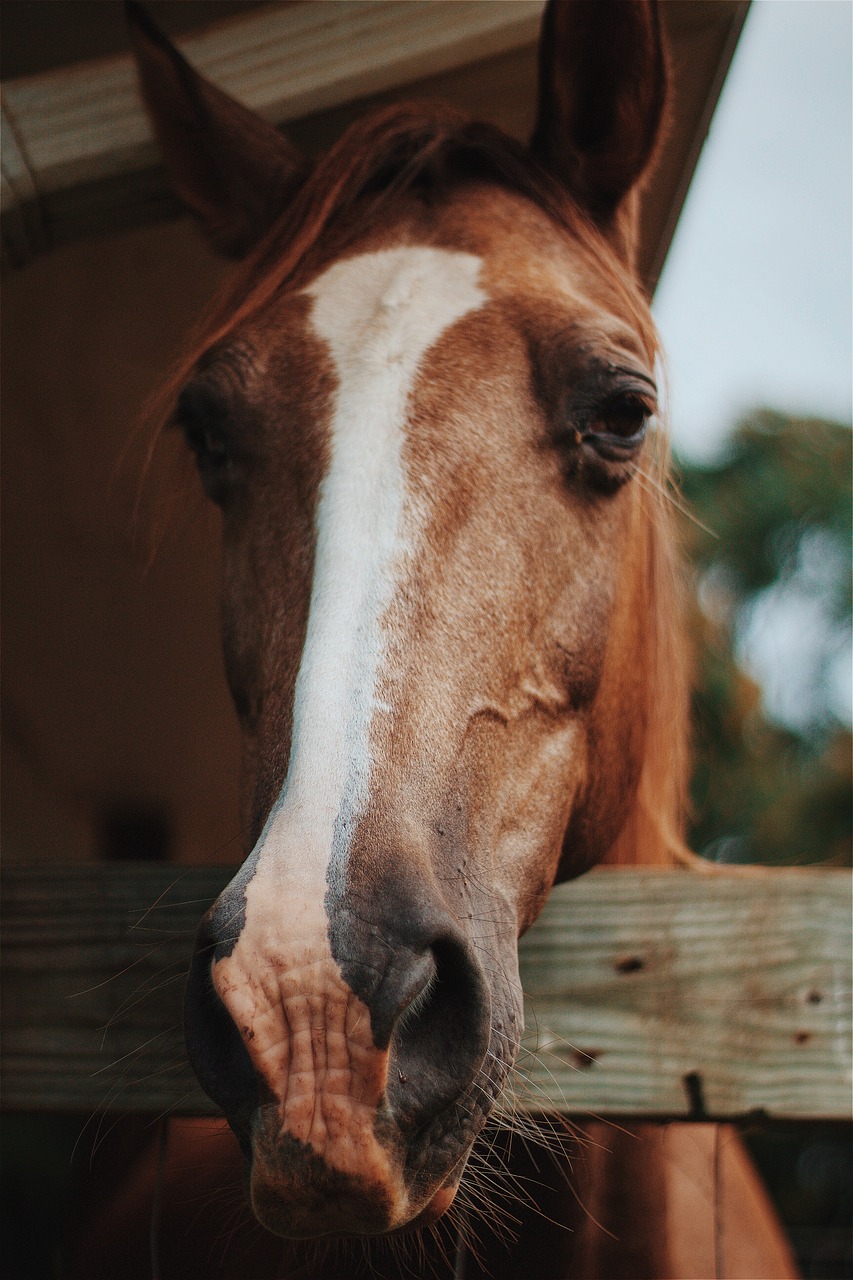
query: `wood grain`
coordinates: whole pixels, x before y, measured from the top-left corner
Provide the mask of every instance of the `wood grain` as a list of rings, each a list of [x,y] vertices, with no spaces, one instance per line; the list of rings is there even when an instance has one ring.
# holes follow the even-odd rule
[[[341,0],[335,2],[264,7],[176,41],[193,65],[227,91],[278,125],[534,42],[545,0],[465,0]],[[120,226],[173,209],[148,121],[142,108],[132,59],[127,53],[6,82],[2,91],[3,163],[2,204],[7,257],[15,264],[25,255],[105,227]]]
[[[685,872],[600,870],[558,890],[520,946],[528,1030],[512,1093],[525,1109],[667,1118],[739,1118],[759,1111],[776,1118],[849,1118],[851,1110],[850,875],[842,871],[806,870],[700,876]],[[88,865],[4,869],[2,876],[3,982],[3,1106],[6,1110],[210,1113],[211,1105],[199,1090],[185,1060],[180,1025],[182,988],[196,922],[231,874],[226,868]]]
[[[526,1104],[550,1106],[562,1097],[564,1110],[728,1117],[758,1111],[785,1118],[851,1115],[851,978],[850,961],[851,883],[848,873],[804,870],[704,876],[650,870],[638,872],[601,871],[555,894],[521,948],[522,979],[527,998],[527,1040],[531,1053]]]

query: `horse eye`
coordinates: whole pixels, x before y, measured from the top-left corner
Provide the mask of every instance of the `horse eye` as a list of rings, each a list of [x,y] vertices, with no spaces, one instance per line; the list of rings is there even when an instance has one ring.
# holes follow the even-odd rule
[[[223,507],[236,482],[242,456],[231,405],[216,384],[203,380],[196,380],[184,387],[175,410],[173,422],[182,432],[193,453],[205,493]]]
[[[228,456],[228,449],[224,438],[208,425],[199,423],[184,426],[184,435],[199,464],[206,463],[217,465],[226,460]]]
[[[209,404],[205,403],[205,398],[189,389],[179,399],[176,419],[194,456],[206,494],[220,505],[224,505],[235,470],[234,464],[235,460],[222,413]]]
[[[649,420],[653,415],[654,409],[644,397],[631,393],[619,393],[605,401],[590,417],[581,433],[582,441],[591,446],[604,457],[619,461],[624,459],[640,447],[645,437]]]

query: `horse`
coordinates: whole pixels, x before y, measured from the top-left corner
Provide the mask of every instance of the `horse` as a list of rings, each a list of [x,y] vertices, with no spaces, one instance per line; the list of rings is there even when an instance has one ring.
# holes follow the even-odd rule
[[[544,1154],[527,1145],[549,1125],[495,1120],[518,1054],[523,1020],[516,945],[555,885],[596,865],[682,862],[688,712],[686,647],[681,633],[665,434],[658,418],[658,341],[636,268],[638,196],[658,145],[666,104],[666,61],[655,0],[550,0],[542,25],[536,126],[528,146],[436,104],[384,106],[353,124],[325,157],[310,165],[281,133],[196,73],[138,5],[129,10],[144,99],[175,190],[217,249],[237,262],[224,292],[199,329],[164,393],[222,522],[222,627],[226,672],[242,731],[245,862],[201,922],[186,988],[186,1045],[199,1082],[224,1113],[242,1152],[250,1210],[277,1250],[274,1274],[319,1276],[382,1275],[598,1277],[710,1275],[685,1240],[700,1216],[731,1243],[727,1274],[795,1275],[788,1253],[734,1137],[726,1141],[731,1193],[716,1207],[674,1193],[669,1169],[702,1142],[695,1132],[590,1127],[579,1137],[553,1123]],[[745,1210],[752,1214],[752,1261],[732,1263]],[[513,1207],[488,1195],[505,1177],[523,1190]]]

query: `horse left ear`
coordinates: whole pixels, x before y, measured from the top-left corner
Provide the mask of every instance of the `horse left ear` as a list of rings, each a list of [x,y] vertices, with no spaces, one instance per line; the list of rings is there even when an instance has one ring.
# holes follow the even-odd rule
[[[213,246],[228,257],[239,258],[251,250],[289,201],[308,173],[308,164],[277,129],[197,73],[160,30],[140,3],[124,0],[143,96],[176,194],[200,222]]]
[[[538,117],[530,145],[534,154],[586,208],[603,230],[611,230],[621,206],[649,163],[660,131],[666,95],[666,72],[656,0],[550,0],[544,17],[539,47]]]

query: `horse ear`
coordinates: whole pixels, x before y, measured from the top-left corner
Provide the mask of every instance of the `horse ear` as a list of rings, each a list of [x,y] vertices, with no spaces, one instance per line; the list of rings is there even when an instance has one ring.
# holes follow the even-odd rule
[[[666,72],[656,0],[550,0],[543,22],[539,48],[538,116],[530,149],[606,230],[612,224],[618,209],[647,166],[659,135],[666,94]]]
[[[205,79],[192,68],[151,19],[144,7],[133,0],[124,0],[144,100],[163,154],[174,191],[201,223],[213,246],[228,257],[241,258],[254,246],[304,180],[309,166],[278,130]]]

